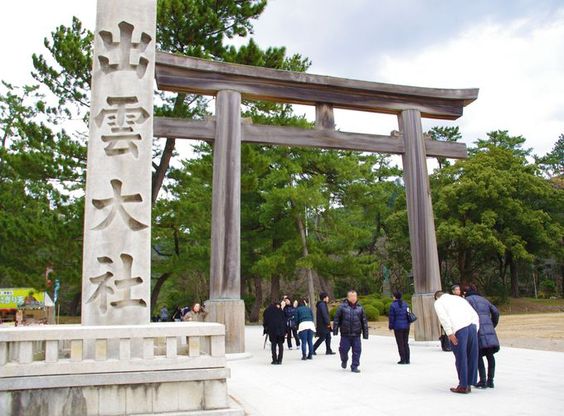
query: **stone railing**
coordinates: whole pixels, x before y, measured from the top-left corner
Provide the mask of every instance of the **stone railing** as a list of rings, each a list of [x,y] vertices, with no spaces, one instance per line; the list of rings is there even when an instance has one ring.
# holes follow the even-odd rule
[[[85,374],[119,373],[170,370],[207,369],[222,368],[226,367],[225,350],[225,330],[223,325],[211,323],[176,323],[142,325],[96,326],[67,325],[6,328],[0,329],[0,390],[14,388],[14,378],[34,376]]]

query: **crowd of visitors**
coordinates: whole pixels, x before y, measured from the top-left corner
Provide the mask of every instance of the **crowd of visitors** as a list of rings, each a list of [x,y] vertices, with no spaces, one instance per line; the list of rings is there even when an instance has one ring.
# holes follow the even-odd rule
[[[187,306],[182,308],[176,304],[173,311],[170,315],[168,309],[164,304],[160,310],[158,316],[154,316],[152,319],[153,322],[168,322],[197,321],[204,322],[207,315],[207,313],[204,308],[200,303],[196,303],[191,306]]]
[[[332,336],[340,334],[339,353],[342,368],[347,370],[350,357],[350,370],[354,373],[359,373],[362,348],[361,337],[368,340],[368,323],[364,308],[358,301],[357,291],[349,290],[347,296],[337,308],[333,319],[329,318],[329,295],[324,292],[320,293],[319,300],[316,304],[316,323],[313,312],[305,298],[293,302],[288,296],[284,296],[281,302],[274,302],[265,310],[263,323],[264,333],[270,341],[272,350],[272,364],[278,365],[282,364],[284,341],[292,350],[292,339],[301,348],[302,360],[311,360],[321,345],[325,342],[325,354],[330,355],[335,354],[331,347]],[[454,393],[465,394],[470,393],[472,385],[478,388],[494,388],[495,362],[494,354],[499,351],[500,346],[495,329],[499,321],[499,312],[493,304],[479,294],[475,285],[464,286],[456,285],[451,288],[451,295],[440,291],[435,293],[435,310],[442,327],[441,345],[443,349],[454,353],[459,385],[450,389]],[[393,331],[397,345],[401,365],[409,365],[411,361],[409,338],[411,324],[417,319],[410,309],[401,292],[395,291],[389,308],[388,321],[389,330]],[[484,357],[487,362],[487,369],[484,363]]]
[[[367,316],[355,290],[351,290],[337,308],[332,319],[329,310],[329,294],[321,292],[317,303],[315,317],[307,299],[292,300],[285,295],[281,302],[274,302],[265,309],[263,316],[264,335],[271,343],[272,365],[281,365],[284,357],[284,342],[291,351],[294,341],[297,348],[301,348],[302,360],[312,360],[320,346],[325,343],[325,355],[335,355],[331,346],[332,338],[340,333],[339,354],[342,369],[348,369],[350,360],[350,370],[354,373],[360,373],[360,361],[362,349],[362,339],[368,339],[369,332]],[[453,351],[458,378],[458,385],[450,389],[453,393],[466,394],[471,392],[471,387],[482,388],[494,388],[495,364],[495,354],[501,349],[495,328],[499,321],[499,312],[495,306],[479,293],[475,285],[464,286],[454,285],[449,293],[436,291],[434,308],[441,325],[441,346],[443,351]],[[401,292],[395,290],[388,314],[388,327],[394,334],[400,359],[397,364],[408,366],[411,362],[409,339],[411,324],[417,319],[411,311]],[[154,321],[199,322],[205,321],[207,313],[199,302],[189,307],[180,308],[176,305],[171,314],[166,306],[162,306]]]

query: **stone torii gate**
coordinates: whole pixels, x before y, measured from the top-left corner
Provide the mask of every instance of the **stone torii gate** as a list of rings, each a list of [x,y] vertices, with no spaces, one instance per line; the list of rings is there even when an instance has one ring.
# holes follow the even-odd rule
[[[464,144],[425,140],[422,133],[421,117],[448,120],[458,119],[463,114],[463,108],[477,98],[478,89],[432,89],[353,80],[210,61],[156,52],[156,81],[160,90],[216,96],[216,121],[204,121],[162,118],[154,118],[154,136],[214,141],[210,301],[206,302],[210,319],[226,324],[226,352],[244,352],[244,305],[240,297],[240,204],[241,142],[275,145],[301,146],[397,154],[402,154],[406,192],[415,294],[413,298],[414,313],[418,316],[415,333],[417,340],[437,340],[440,334],[440,328],[433,309],[433,293],[441,287],[434,221],[427,168],[426,157],[467,158],[467,150]],[[316,107],[316,128],[312,129],[255,125],[241,122],[241,99],[311,105]],[[399,133],[386,136],[335,131],[333,108],[393,114],[398,116]]]

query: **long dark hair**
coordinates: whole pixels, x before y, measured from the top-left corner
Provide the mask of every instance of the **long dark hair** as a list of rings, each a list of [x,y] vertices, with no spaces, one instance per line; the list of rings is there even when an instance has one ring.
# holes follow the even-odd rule
[[[298,304],[299,308],[301,306],[308,306],[307,304],[307,300],[304,298],[303,298],[299,300]]]

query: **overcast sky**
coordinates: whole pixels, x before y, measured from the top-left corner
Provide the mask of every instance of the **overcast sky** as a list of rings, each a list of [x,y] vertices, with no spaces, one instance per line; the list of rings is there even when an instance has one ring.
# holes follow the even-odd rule
[[[527,145],[540,155],[550,151],[560,134],[564,133],[564,0],[270,0],[265,12],[255,24],[254,37],[261,46],[286,46],[289,53],[300,53],[313,61],[309,72],[373,81],[433,87],[458,88],[480,88],[479,99],[466,108],[463,118],[445,125],[460,125],[465,142],[469,143],[493,129],[506,129],[513,135],[524,135],[527,139]],[[2,53],[0,79],[16,83],[30,82],[31,53],[43,51],[42,39],[59,24],[70,24],[72,16],[76,14],[92,31],[95,19],[95,0],[19,0],[0,2],[0,49]],[[394,117],[347,111],[336,111],[337,127],[348,131],[386,133],[398,127]],[[438,124],[434,120],[425,120],[424,129]],[[299,106],[298,111],[313,116],[313,111]]]

